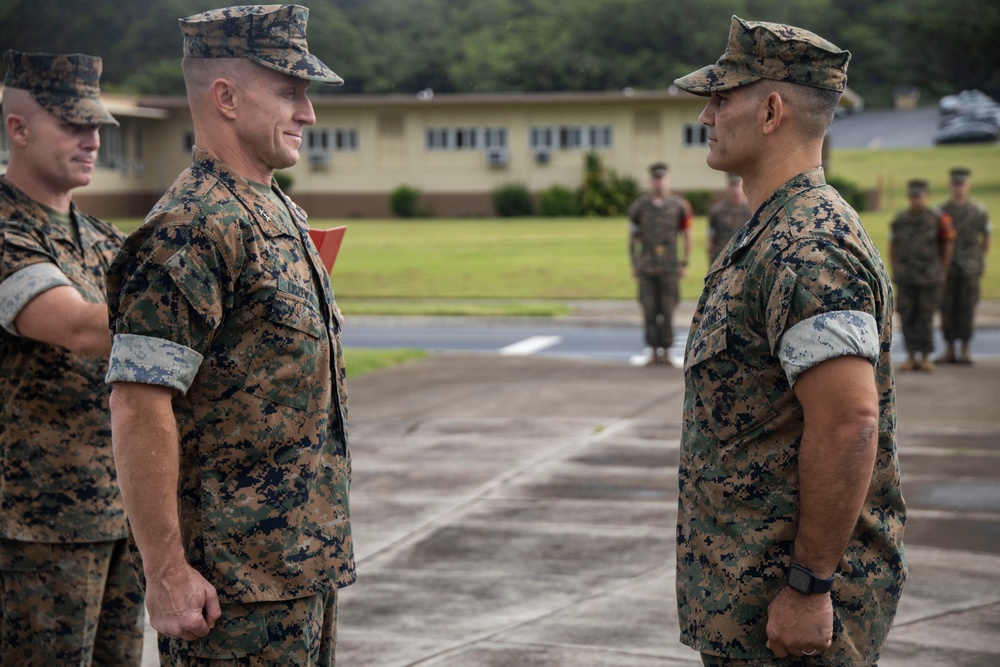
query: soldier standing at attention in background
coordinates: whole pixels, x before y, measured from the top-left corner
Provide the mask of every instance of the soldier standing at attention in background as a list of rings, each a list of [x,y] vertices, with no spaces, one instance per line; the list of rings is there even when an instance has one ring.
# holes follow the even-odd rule
[[[679,284],[686,271],[691,249],[690,232],[692,213],[690,204],[683,198],[671,192],[667,164],[660,162],[650,166],[650,191],[634,201],[627,212],[630,222],[629,253],[634,275],[638,283],[638,298],[644,314],[644,341],[651,349],[651,356],[647,365],[673,365],[666,352],[673,342],[672,315],[679,298]],[[678,261],[678,236],[683,237],[683,259]]]
[[[878,661],[907,575],[902,542],[904,514],[894,433],[895,411],[891,349],[892,294],[890,281],[876,249],[855,212],[826,181],[821,165],[823,140],[845,86],[849,53],[811,32],[781,24],[745,21],[733,16],[727,50],[717,62],[674,82],[684,90],[710,98],[699,120],[708,127],[708,166],[741,176],[754,216],[740,229],[710,271],[694,317],[685,355],[685,397],[678,481],[677,596],[682,641],[701,653],[704,665],[827,665],[869,667]]]
[[[710,207],[708,214],[708,228],[707,241],[710,267],[738,229],[749,220],[753,213],[750,208],[745,194],[742,187],[742,180],[738,174],[728,174],[725,196]]]
[[[942,286],[950,266],[955,235],[949,214],[928,205],[929,187],[927,180],[915,179],[908,182],[909,208],[897,214],[890,225],[889,252],[893,275],[897,288],[896,298],[908,359],[900,366],[900,370],[909,371],[916,370],[931,371],[935,368],[930,356],[934,349],[933,331],[933,316],[939,305]]]
[[[941,301],[942,330],[947,347],[939,362],[971,364],[970,342],[974,334],[974,312],[979,299],[980,282],[985,268],[985,259],[989,249],[991,229],[988,213],[980,203],[970,198],[970,170],[963,168],[955,168],[950,171],[950,184],[951,198],[939,208],[950,215],[956,236],[954,250]],[[956,340],[961,342],[961,351],[956,356],[955,347]]]
[[[104,275],[124,237],[111,225],[81,212],[72,200],[72,190],[91,183],[100,144],[99,125],[118,123],[98,99],[102,59],[86,55],[33,54],[10,50],[4,54],[3,116],[10,154],[8,169],[0,182],[0,502],[0,663],[12,667],[62,665],[139,666],[143,635],[143,595],[127,555],[125,513],[113,462],[108,390],[103,380],[111,347]]]
[[[335,664],[337,591],[356,580],[348,499],[350,465],[347,444],[347,401],[339,319],[328,274],[309,236],[306,214],[279,189],[272,172],[297,164],[304,128],[316,122],[307,90],[312,81],[340,84],[343,80],[307,50],[307,9],[296,4],[219,8],[181,20],[184,48],[183,69],[195,131],[193,165],[181,173],[117,256],[107,278],[114,339],[107,381],[115,384],[111,399],[114,451],[131,531],[141,559],[151,625],[160,633],[159,650],[163,665],[208,666],[237,658],[244,667]]]

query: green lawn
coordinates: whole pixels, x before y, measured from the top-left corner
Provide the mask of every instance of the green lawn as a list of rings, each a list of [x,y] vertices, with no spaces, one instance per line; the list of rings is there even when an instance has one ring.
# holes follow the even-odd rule
[[[472,314],[559,314],[563,299],[631,299],[635,288],[626,255],[627,230],[625,218],[600,219],[592,218],[556,219],[546,218],[482,219],[372,220],[312,220],[315,226],[349,225],[332,277],[341,307],[347,315],[384,312],[396,313],[455,314],[476,311]],[[883,210],[862,212],[862,220],[882,252],[886,253],[888,224],[895,210],[906,205],[905,186],[907,179],[918,176],[930,179],[935,203],[947,198],[947,170],[959,164],[973,169],[973,195],[987,206],[995,220],[1000,218],[1000,147],[976,145],[913,150],[833,150],[830,159],[830,174],[850,179],[864,188],[882,187]],[[692,263],[682,286],[683,299],[697,299],[707,267],[705,244],[706,220],[702,217],[695,219]],[[995,246],[983,285],[983,298],[1000,299],[1000,270]],[[137,221],[120,221],[123,228],[133,228]]]
[[[428,356],[427,351],[416,349],[378,349],[346,347],[344,351],[346,369],[348,378],[354,378],[387,367],[401,364]]]
[[[939,204],[948,199],[948,171],[957,165],[971,168],[973,176],[972,196],[986,206],[990,213],[994,229],[987,269],[982,286],[982,296],[986,299],[1000,299],[1000,251],[996,242],[1000,219],[1000,145],[980,145],[942,146],[928,149],[892,150],[849,150],[833,151],[830,160],[830,175],[846,178],[865,188],[879,191],[882,206],[880,211],[863,211],[861,218],[884,255],[888,244],[888,226],[896,211],[907,207],[906,182],[913,178],[924,178],[930,181],[933,204]]]

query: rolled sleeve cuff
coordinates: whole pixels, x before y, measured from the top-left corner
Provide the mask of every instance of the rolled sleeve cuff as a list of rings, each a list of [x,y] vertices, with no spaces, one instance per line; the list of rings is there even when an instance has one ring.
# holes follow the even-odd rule
[[[105,382],[109,384],[117,382],[130,382],[163,386],[175,389],[185,394],[193,382],[204,357],[195,350],[168,340],[146,336],[130,334],[115,334]]]
[[[821,314],[798,323],[785,332],[779,344],[778,356],[790,385],[794,384],[801,373],[822,362],[841,356],[857,356],[868,358],[874,365],[879,357],[880,346],[877,323],[873,315],[860,311],[835,311]]]
[[[0,325],[13,335],[19,335],[14,324],[19,313],[29,302],[42,293],[55,287],[74,285],[56,264],[45,262],[30,265],[15,272],[0,284]]]

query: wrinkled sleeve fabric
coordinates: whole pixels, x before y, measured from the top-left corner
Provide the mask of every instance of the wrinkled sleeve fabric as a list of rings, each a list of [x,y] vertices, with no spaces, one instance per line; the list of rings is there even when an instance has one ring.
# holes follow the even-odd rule
[[[22,309],[32,300],[44,292],[55,287],[73,284],[58,266],[52,254],[29,233],[8,227],[0,222],[0,325],[11,334],[19,335],[13,323]]]
[[[14,335],[19,335],[14,323],[21,310],[37,296],[55,287],[72,285],[72,283],[57,265],[50,263],[35,263],[15,272],[0,283],[0,326]]]
[[[849,251],[828,240],[811,238],[797,241],[776,258],[766,307],[769,341],[773,353],[778,357],[790,385],[794,385],[801,373],[825,361],[842,356],[857,356],[865,358],[875,364],[880,354],[878,307],[874,278]]]
[[[200,229],[184,224],[169,224],[154,228],[146,237],[130,238],[109,272],[109,299],[112,311],[113,345],[106,382],[136,382],[169,387],[185,393],[191,386],[210,343],[222,320],[228,271],[216,242]]]

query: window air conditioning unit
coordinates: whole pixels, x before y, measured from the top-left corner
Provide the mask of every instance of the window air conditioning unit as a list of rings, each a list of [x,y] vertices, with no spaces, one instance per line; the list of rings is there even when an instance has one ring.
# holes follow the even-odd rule
[[[550,152],[546,150],[539,150],[535,152],[535,159],[536,163],[542,165],[550,163]]]
[[[314,168],[320,169],[329,167],[330,159],[329,153],[322,151],[317,151],[313,152],[310,152],[308,158],[310,165]]]
[[[486,161],[489,167],[501,167],[507,164],[508,160],[508,153],[506,148],[491,148],[486,150]]]

